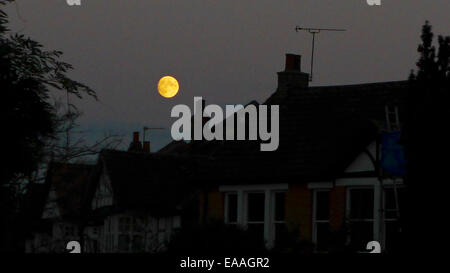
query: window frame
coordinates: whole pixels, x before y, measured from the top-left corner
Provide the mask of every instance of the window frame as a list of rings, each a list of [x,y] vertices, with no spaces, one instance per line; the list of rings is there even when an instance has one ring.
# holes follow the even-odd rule
[[[273,184],[251,185],[228,185],[219,187],[219,191],[224,194],[224,222],[228,225],[228,194],[237,194],[237,225],[247,228],[248,224],[264,224],[264,240],[267,248],[273,247],[275,240],[274,227],[275,217],[273,209],[275,200],[274,193],[277,192],[287,192],[288,188],[287,182],[282,184]],[[264,204],[264,221],[262,222],[248,221],[248,193],[263,193],[265,201]]]
[[[326,224],[330,225],[330,211],[327,220],[318,220],[317,217],[318,208],[317,203],[318,199],[317,198],[317,194],[320,192],[326,192],[330,195],[328,196],[330,199],[331,190],[331,188],[315,188],[317,189],[313,189],[313,203],[312,220],[312,224],[313,232],[312,236],[313,242],[317,247],[318,241],[318,236],[317,238],[318,232],[318,228],[317,230],[318,224],[328,223]],[[329,199],[328,205],[329,203],[329,211],[330,209],[330,205],[331,203]]]
[[[372,222],[372,240],[379,241],[379,220],[378,222],[379,216],[379,211],[380,207],[379,198],[379,188],[374,185],[366,185],[362,186],[348,186],[346,190],[346,218],[349,223],[356,222]],[[367,218],[363,218],[353,219],[350,217],[351,213],[351,200],[352,196],[351,191],[356,189],[356,190],[360,190],[369,189],[373,191],[373,208],[372,219]],[[347,243],[350,243],[351,239],[351,231],[347,237]]]
[[[238,225],[239,221],[238,213],[239,211],[239,197],[238,192],[234,191],[229,191],[231,192],[225,192],[225,196],[224,213],[224,220],[226,224],[233,225]],[[232,195],[236,195],[236,203],[237,201],[236,210],[236,222],[230,222],[229,217],[229,196]]]
[[[270,235],[275,245],[276,239],[277,232],[276,228],[277,224],[282,224],[286,225],[286,207],[287,191],[285,190],[275,190],[270,192],[271,196],[271,214],[270,212],[271,218],[270,216],[271,220],[270,226],[271,224],[271,228],[270,232],[273,233]],[[276,194],[278,193],[284,193],[285,197],[284,204],[284,210],[285,210],[284,214],[284,218],[282,221],[278,220],[276,220],[276,213],[277,209]]]

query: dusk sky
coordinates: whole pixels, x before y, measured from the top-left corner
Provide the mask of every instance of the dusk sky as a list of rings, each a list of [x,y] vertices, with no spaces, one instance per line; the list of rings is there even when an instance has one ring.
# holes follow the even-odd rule
[[[160,0],[83,0],[80,7],[67,6],[66,0],[18,0],[6,7],[12,30],[28,35],[48,48],[64,51],[63,60],[74,65],[75,69],[69,76],[88,85],[96,91],[100,102],[89,99],[76,102],[84,114],[80,121],[84,129],[90,130],[90,139],[107,131],[125,134],[127,143],[133,130],[142,131],[143,126],[167,128],[161,132],[151,132],[152,152],[170,141],[171,109],[174,105],[182,103],[193,107],[193,96],[202,96],[208,104],[244,104],[252,100],[262,102],[277,88],[276,72],[284,69],[284,53],[302,54],[302,70],[309,73],[311,50],[311,35],[307,33],[295,33],[295,26],[345,28],[346,32],[324,32],[317,36],[313,85],[334,85],[401,80],[405,80],[418,59],[417,46],[420,41],[420,29],[426,19],[430,20],[435,34],[450,35],[450,0],[382,0],[382,6],[369,7],[365,0]],[[165,75],[174,75],[180,82],[180,92],[172,99],[162,98],[157,91],[158,80]]]

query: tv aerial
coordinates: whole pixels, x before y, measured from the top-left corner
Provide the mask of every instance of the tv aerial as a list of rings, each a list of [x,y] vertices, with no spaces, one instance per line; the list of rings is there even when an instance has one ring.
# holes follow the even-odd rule
[[[146,131],[155,130],[161,130],[165,128],[161,127],[150,127],[144,126],[143,129],[143,141],[145,141],[145,139]]]
[[[313,77],[313,67],[314,61],[315,41],[315,35],[320,33],[322,31],[340,31],[338,32],[346,31],[346,29],[325,28],[307,28],[296,26],[295,31],[296,29],[296,32],[302,31],[306,31],[312,34],[312,48],[311,61],[311,65],[309,81],[312,81]]]

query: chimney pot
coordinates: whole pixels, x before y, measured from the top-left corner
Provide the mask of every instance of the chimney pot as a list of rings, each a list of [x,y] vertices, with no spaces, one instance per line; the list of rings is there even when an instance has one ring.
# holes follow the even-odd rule
[[[146,153],[150,153],[150,141],[144,141],[143,147],[143,151]]]
[[[286,95],[294,90],[308,88],[309,84],[309,74],[301,72],[301,55],[291,54],[286,54],[285,65],[285,70],[277,73],[278,75],[278,85],[277,92],[282,95]]]
[[[128,151],[132,151],[137,152],[142,151],[142,144],[139,140],[139,132],[133,132],[133,140],[130,144],[128,150]]]
[[[139,133],[140,132],[137,131],[133,132],[133,142],[139,142]]]
[[[296,71],[300,72],[301,70],[301,55],[291,54],[286,54],[285,65],[285,71]]]

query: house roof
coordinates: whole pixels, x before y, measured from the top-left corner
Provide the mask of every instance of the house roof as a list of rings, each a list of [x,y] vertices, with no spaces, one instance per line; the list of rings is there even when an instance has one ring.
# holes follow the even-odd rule
[[[292,182],[307,182],[321,180],[331,180],[341,175],[345,169],[370,143],[376,139],[379,132],[385,125],[385,105],[395,104],[399,107],[400,115],[404,117],[404,109],[408,84],[406,81],[392,82],[337,86],[314,87],[288,90],[286,93],[276,92],[263,104],[272,105],[280,105],[280,139],[278,151],[270,152],[260,152],[259,141],[194,141],[186,154],[201,154],[210,156],[216,164],[211,175],[215,175],[218,183],[222,184],[278,182],[282,180]]]
[[[58,206],[61,218],[77,218],[82,214],[83,199],[89,178],[91,172],[94,166],[92,165],[64,163],[53,162],[49,165],[47,173],[46,182],[50,184],[50,189],[54,189],[56,193],[56,202]]]
[[[145,209],[153,213],[154,215],[171,213],[178,210],[186,199],[191,198],[196,188],[195,176],[203,171],[198,170],[200,158],[193,156],[170,155],[153,153],[135,152],[130,152],[114,150],[103,150],[100,155],[99,160],[99,165],[108,176],[111,182],[116,207],[122,209]]]
[[[182,140],[178,141],[176,140],[174,140],[162,148],[156,153],[161,154],[184,154],[189,148],[189,144]]]

